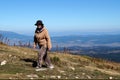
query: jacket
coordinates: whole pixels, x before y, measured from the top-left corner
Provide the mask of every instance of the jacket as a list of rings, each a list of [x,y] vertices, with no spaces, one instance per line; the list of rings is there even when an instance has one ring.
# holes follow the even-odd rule
[[[34,39],[34,44],[37,45],[38,43],[39,46],[43,46],[49,48],[49,49],[52,48],[51,40],[48,32],[46,28],[44,26],[42,30],[40,31],[42,32],[38,32],[40,33],[35,32]]]

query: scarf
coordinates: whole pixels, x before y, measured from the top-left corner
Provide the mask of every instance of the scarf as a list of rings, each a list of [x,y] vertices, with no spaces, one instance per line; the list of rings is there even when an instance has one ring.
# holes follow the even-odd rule
[[[36,28],[35,33],[38,33],[42,32],[42,31],[44,27],[40,27],[42,28]]]

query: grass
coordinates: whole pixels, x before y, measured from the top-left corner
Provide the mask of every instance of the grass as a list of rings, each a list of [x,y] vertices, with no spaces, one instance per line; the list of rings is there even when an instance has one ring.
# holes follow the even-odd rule
[[[105,60],[93,58],[86,56],[82,56],[76,55],[66,54],[55,52],[49,52],[49,55],[52,62],[55,67],[53,70],[46,68],[47,70],[36,72],[38,71],[35,71],[36,62],[37,58],[37,51],[32,49],[19,47],[13,47],[2,44],[0,44],[0,61],[1,63],[4,59],[5,60],[8,62],[5,64],[6,65],[0,66],[0,78],[3,79],[31,79],[29,78],[38,79],[59,79],[57,78],[64,79],[109,79],[109,77],[112,77],[114,79],[120,79],[120,65],[119,63],[111,62]],[[31,75],[31,77],[28,77],[28,75]],[[32,76],[35,75],[37,76]]]

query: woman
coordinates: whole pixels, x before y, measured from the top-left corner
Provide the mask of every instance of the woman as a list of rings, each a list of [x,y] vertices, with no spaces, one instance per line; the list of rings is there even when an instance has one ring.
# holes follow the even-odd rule
[[[53,68],[55,67],[51,64],[50,57],[49,59],[47,51],[50,50],[51,50],[52,46],[50,37],[47,30],[41,20],[38,20],[35,25],[36,27],[37,25],[36,31],[35,29],[34,42],[33,48],[34,47],[35,49],[38,43],[39,49],[40,47],[40,50],[38,54],[37,68],[41,68],[42,66],[42,62],[44,61],[47,66],[48,67],[52,69]]]

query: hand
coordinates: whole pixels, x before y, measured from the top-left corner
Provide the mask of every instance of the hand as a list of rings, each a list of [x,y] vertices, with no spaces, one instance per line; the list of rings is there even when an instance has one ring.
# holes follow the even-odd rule
[[[52,49],[48,47],[48,51],[50,51]]]
[[[33,45],[33,49],[37,48],[36,47],[36,45]]]
[[[49,52],[51,49],[52,48],[48,48]]]

